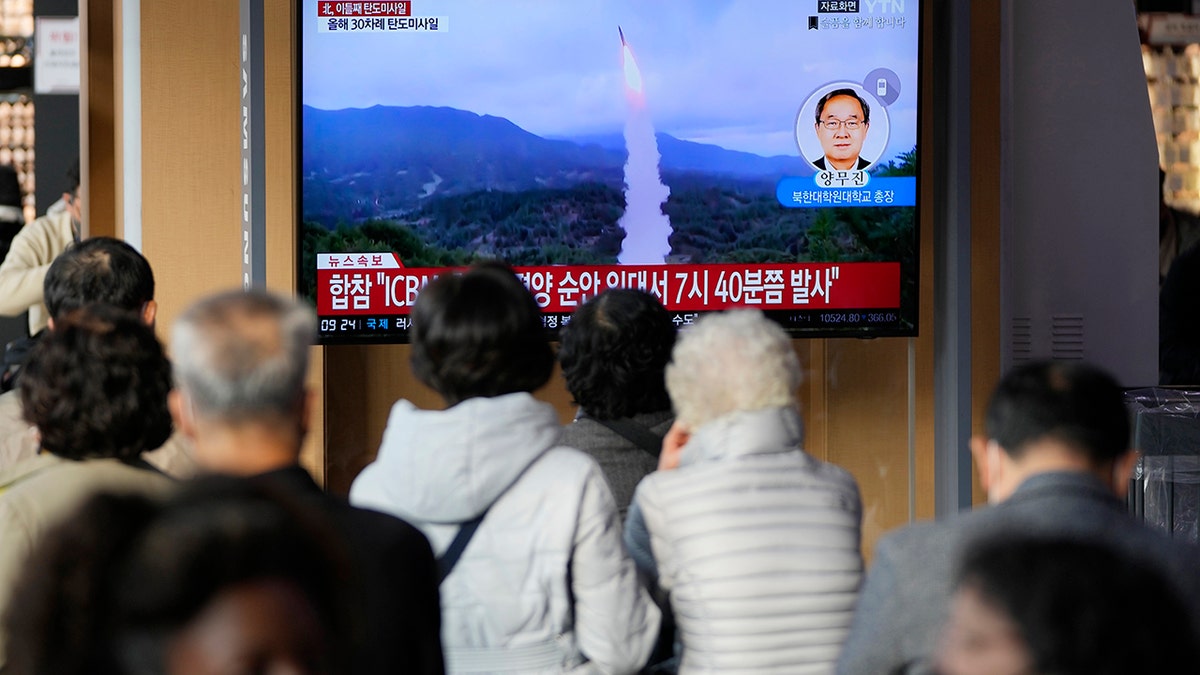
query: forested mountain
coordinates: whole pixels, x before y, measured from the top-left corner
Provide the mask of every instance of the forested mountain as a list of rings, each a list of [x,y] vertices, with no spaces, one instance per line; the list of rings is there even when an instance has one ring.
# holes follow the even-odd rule
[[[331,228],[339,222],[353,224],[376,218],[391,218],[417,209],[430,198],[484,191],[517,192],[534,189],[568,188],[582,184],[597,183],[621,189],[626,152],[621,134],[571,139],[547,139],[525,131],[506,119],[449,108],[376,106],[371,108],[328,111],[303,107],[303,193],[305,218]],[[662,171],[697,172],[713,176],[756,178],[773,183],[781,176],[812,172],[800,157],[762,157],[658,134]]]
[[[481,258],[499,258],[515,265],[566,264],[615,264],[625,234],[618,222],[626,211],[623,187],[624,142],[620,135],[550,140],[528,133],[505,119],[446,108],[385,108],[327,111],[304,107],[303,287],[309,296],[314,292],[316,252],[395,251],[407,267],[462,265]],[[671,190],[661,209],[671,220],[669,263],[899,261],[905,269],[915,269],[915,208],[784,209],[774,194],[780,177],[812,174],[799,157],[761,157],[659,135],[661,179]],[[916,148],[870,171],[873,176],[916,176]],[[901,303],[915,307],[915,277],[906,277]]]
[[[747,152],[733,151],[714,145],[682,140],[662,132],[655,134],[661,158],[660,166],[663,171],[688,171],[742,178],[767,178],[775,180],[784,175],[813,175],[814,169],[799,156],[777,156],[767,157]],[[623,134],[606,134],[565,138],[581,145],[596,145],[602,148],[621,152],[624,157],[625,141]]]

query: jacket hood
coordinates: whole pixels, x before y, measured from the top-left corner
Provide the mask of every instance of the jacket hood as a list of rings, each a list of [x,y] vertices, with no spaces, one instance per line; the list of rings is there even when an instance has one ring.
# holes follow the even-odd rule
[[[535,460],[557,443],[560,428],[555,410],[524,392],[489,398],[473,398],[441,411],[420,410],[404,399],[393,406],[376,461],[367,467],[352,484],[351,497],[354,504],[395,513],[403,518],[432,523],[458,523],[471,520],[488,508]]]
[[[730,413],[701,426],[694,432],[682,451],[680,460],[682,466],[729,457],[794,451],[802,444],[803,426],[798,411],[791,407],[773,407],[764,409]]]

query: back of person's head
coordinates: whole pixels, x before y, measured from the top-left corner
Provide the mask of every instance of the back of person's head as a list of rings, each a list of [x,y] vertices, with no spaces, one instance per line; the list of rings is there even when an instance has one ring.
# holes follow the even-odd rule
[[[163,504],[142,496],[98,495],[87,502],[75,515],[48,533],[34,549],[4,621],[11,636],[9,664],[17,672],[35,674],[111,673],[142,674],[174,672],[180,662],[211,667],[211,661],[240,662],[248,660],[265,665],[286,659],[300,673],[336,672],[350,616],[338,593],[339,580],[345,572],[345,557],[330,529],[304,507],[260,482],[210,478],[195,482]]]
[[[1011,458],[1020,459],[1031,444],[1044,440],[1055,440],[1085,457],[1098,467],[1125,455],[1130,443],[1130,425],[1121,387],[1108,373],[1086,363],[1039,361],[1016,367],[1002,378],[992,396],[986,415],[986,432]]]
[[[617,419],[641,413],[669,410],[670,401],[665,388],[664,371],[675,342],[676,330],[668,312],[653,295],[643,290],[611,289],[603,292],[577,309],[560,333],[559,359],[568,388],[575,401],[588,414],[599,419]]]
[[[51,318],[57,321],[60,316],[92,304],[106,304],[131,312],[142,312],[147,304],[154,300],[155,280],[149,263],[138,251],[124,241],[108,237],[93,237],[67,249],[53,260],[45,275],[44,284],[44,300]]]
[[[190,410],[202,417],[230,422],[253,420],[287,421],[296,419],[303,411],[310,346],[316,337],[316,319],[311,309],[295,300],[259,290],[238,290],[207,297],[192,305],[175,321],[172,334],[176,383],[188,401]]]
[[[158,512],[159,504],[147,496],[102,493],[87,500],[80,509],[51,529],[33,546],[3,617],[3,628],[8,636],[7,665],[11,672],[29,675],[70,675],[87,673],[114,675],[125,672],[117,663],[107,630],[111,617],[110,603],[115,600],[110,579],[118,568],[120,559]]]
[[[194,484],[172,500],[158,517],[144,529],[123,561],[123,569],[113,576],[119,657],[127,667],[149,673],[183,656],[190,660],[227,661],[231,656],[294,660],[299,669],[280,672],[327,673],[344,666],[334,659],[343,646],[340,635],[351,619],[340,593],[347,572],[345,554],[334,531],[308,507],[267,484],[216,478]],[[259,606],[241,619],[247,604]],[[222,637],[222,644],[213,643],[214,634]]]
[[[790,340],[781,328],[757,310],[730,310],[701,317],[694,325],[681,331],[666,371],[666,384],[679,422],[693,429],[730,413],[796,405],[795,393],[801,382],[800,364]]]
[[[93,305],[61,317],[54,330],[39,339],[23,369],[20,384],[21,401],[26,420],[38,427],[42,449],[67,459],[104,458],[132,459],[163,444],[173,429],[166,399],[172,386],[170,364],[153,330],[136,315],[105,305]]]
[[[1027,672],[1060,675],[1126,675],[1130,673],[1193,673],[1200,662],[1200,648],[1188,609],[1159,570],[1099,542],[1010,535],[986,539],[969,549],[963,561],[943,647],[942,668],[943,675],[961,675],[986,671],[973,669],[971,664],[988,656],[999,658],[1001,653],[985,654],[983,649],[1006,649],[1005,658],[1028,664]],[[1015,639],[1007,640],[990,632],[1007,624]]]
[[[519,392],[530,392],[547,383],[553,368],[554,357],[543,328],[540,310],[528,290],[508,267],[499,263],[490,262],[475,265],[463,274],[445,274],[432,281],[420,292],[412,311],[412,365],[415,375],[451,405],[473,397],[490,397]]]

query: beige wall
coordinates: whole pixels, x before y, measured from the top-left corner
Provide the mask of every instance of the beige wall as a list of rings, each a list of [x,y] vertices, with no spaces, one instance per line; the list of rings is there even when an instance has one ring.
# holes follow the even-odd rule
[[[240,113],[238,31],[238,3],[234,0],[200,3],[161,0],[141,3],[142,72],[143,248],[157,273],[161,321],[166,327],[187,303],[208,292],[240,285]]]
[[[165,327],[187,303],[208,292],[236,286],[240,279],[240,211],[238,2],[230,1],[155,0],[141,2],[142,26],[144,250],[158,273],[162,323]],[[802,395],[810,449],[817,455],[848,467],[861,482],[865,508],[865,546],[868,554],[879,534],[908,520],[911,495],[919,518],[933,515],[933,403],[932,218],[928,208],[921,216],[921,337],[911,339],[797,341],[796,347],[809,372]],[[358,469],[374,455],[392,402],[403,396],[425,406],[438,406],[436,397],[412,378],[407,366],[407,346],[317,348],[313,382],[318,393],[316,425],[305,463],[326,476],[330,489],[343,492]],[[268,275],[271,287],[292,288],[294,187],[292,183],[294,80],[291,59],[295,4],[286,0],[266,0],[267,168]],[[995,78],[975,78],[977,158],[973,199],[977,252],[972,291],[976,324],[973,365],[977,410],[995,378],[998,361],[998,273],[992,253],[998,245],[995,184],[996,144]],[[982,75],[996,72],[995,8],[976,13],[976,66]],[[573,413],[559,375],[538,395],[554,403],[564,421]],[[915,372],[912,384],[915,495],[909,491],[910,359]],[[932,203],[931,166],[925,165],[923,201]],[[923,121],[923,150],[930,156],[931,122],[928,113]],[[932,39],[927,15],[925,47],[929,51]],[[927,79],[924,105],[931,111]]]
[[[207,293],[241,286],[239,3],[235,0],[205,1],[157,0],[141,3],[143,194],[143,250],[157,273],[161,334],[167,338],[171,321],[191,302]],[[292,180],[294,84],[292,54],[294,3],[287,0],[265,0],[266,171],[267,269],[268,287],[288,291],[294,288],[294,189]],[[322,350],[315,348],[312,382],[316,395],[312,434],[305,450],[304,463],[323,478]]]

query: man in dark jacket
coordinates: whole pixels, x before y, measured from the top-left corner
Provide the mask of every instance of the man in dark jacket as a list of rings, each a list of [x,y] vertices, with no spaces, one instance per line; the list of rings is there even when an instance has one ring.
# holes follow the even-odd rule
[[[443,673],[437,567],[427,539],[412,526],[392,516],[353,507],[341,499],[325,494],[299,464],[302,442],[308,426],[311,397],[305,383],[310,345],[315,334],[315,318],[310,310],[296,302],[259,291],[226,293],[205,299],[190,307],[175,323],[172,340],[177,388],[169,400],[177,427],[194,439],[197,464],[205,471],[253,478],[271,485],[309,509],[319,511],[340,535],[354,572],[345,580],[346,600],[358,617],[358,631],[353,637],[354,657],[348,672],[375,673]]]
[[[878,544],[837,669],[839,674],[927,673],[951,595],[952,583],[965,552],[978,541],[1013,533],[1104,544],[1165,575],[1196,618],[1200,620],[1200,553],[1193,547],[1173,541],[1129,517],[1124,498],[1137,453],[1129,449],[1130,426],[1120,387],[1109,375],[1084,363],[1037,362],[1017,367],[1002,379],[991,399],[986,418],[987,438],[972,438],[971,449],[991,505],[943,522],[914,524],[887,535]]]

